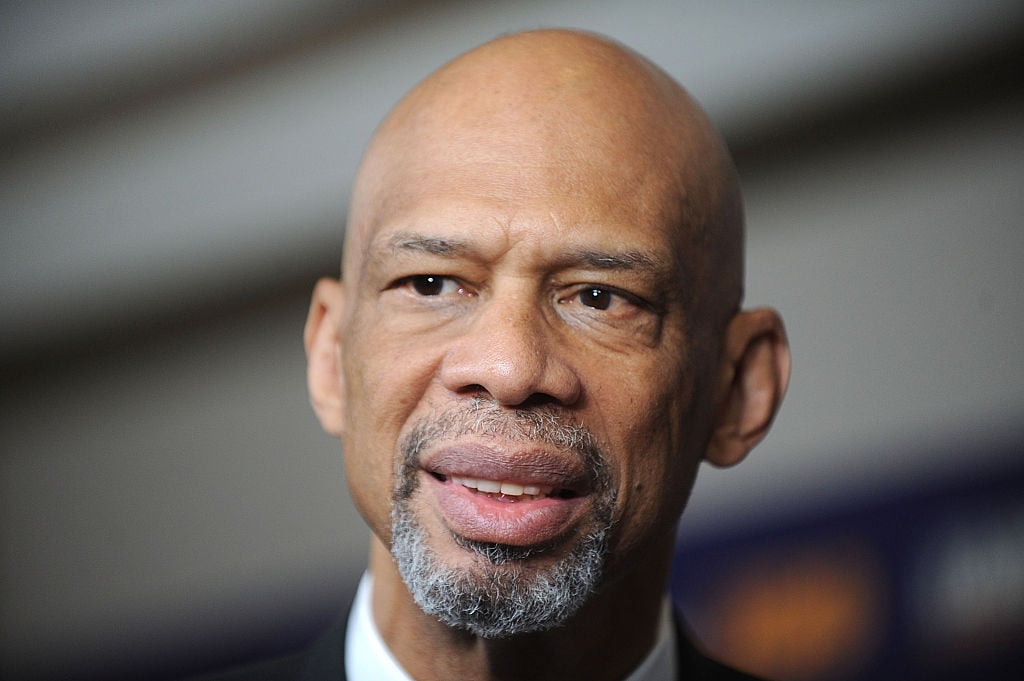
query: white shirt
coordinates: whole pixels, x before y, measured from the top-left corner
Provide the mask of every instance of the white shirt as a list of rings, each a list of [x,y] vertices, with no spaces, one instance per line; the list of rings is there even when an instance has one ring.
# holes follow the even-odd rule
[[[360,582],[349,618],[346,636],[345,661],[346,671],[349,681],[414,681],[394,657],[381,637],[373,619],[371,601],[373,577],[366,571]],[[676,677],[677,660],[674,639],[674,627],[669,600],[665,598],[655,645],[641,663],[624,681],[673,681]]]

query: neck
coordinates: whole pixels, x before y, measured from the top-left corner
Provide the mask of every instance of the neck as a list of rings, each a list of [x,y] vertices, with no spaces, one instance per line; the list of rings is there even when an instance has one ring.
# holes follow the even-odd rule
[[[611,681],[626,678],[651,650],[655,642],[668,573],[672,542],[670,536],[659,549],[664,560],[641,561],[608,584],[562,626],[543,632],[498,639],[483,639],[462,630],[450,628],[420,610],[405,587],[386,548],[376,538],[372,540],[370,568],[374,578],[372,605],[374,619],[381,636],[403,668],[414,678],[426,680],[457,678],[502,681],[525,679],[539,681],[586,678],[596,681]]]

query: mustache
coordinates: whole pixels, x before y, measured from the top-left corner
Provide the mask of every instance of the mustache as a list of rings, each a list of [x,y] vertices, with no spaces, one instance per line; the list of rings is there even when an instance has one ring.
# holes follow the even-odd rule
[[[575,421],[562,409],[554,405],[540,405],[527,409],[503,407],[492,401],[481,398],[473,398],[452,409],[420,419],[400,442],[400,470],[396,479],[400,481],[399,497],[405,497],[415,489],[416,472],[422,452],[436,443],[472,435],[543,443],[560,450],[572,453],[582,461],[595,489],[599,491],[609,488],[607,459],[592,431]]]

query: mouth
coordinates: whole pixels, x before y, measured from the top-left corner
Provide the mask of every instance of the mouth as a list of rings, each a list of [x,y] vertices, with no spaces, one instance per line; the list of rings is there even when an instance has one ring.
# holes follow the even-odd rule
[[[429,472],[432,477],[442,483],[450,482],[455,485],[459,485],[498,502],[509,503],[527,502],[548,498],[552,498],[567,500],[579,496],[576,491],[563,487],[515,482],[506,480],[493,480],[455,475],[448,476],[435,472]]]
[[[546,451],[506,453],[478,447],[456,447],[438,452],[423,462],[419,472],[428,503],[449,535],[472,541],[519,547],[551,547],[576,535],[592,504],[591,486],[581,464],[570,457]]]

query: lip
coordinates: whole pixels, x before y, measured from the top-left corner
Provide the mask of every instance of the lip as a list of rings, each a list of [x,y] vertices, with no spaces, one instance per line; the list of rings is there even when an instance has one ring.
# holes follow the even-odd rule
[[[590,503],[591,483],[587,477],[583,463],[572,455],[543,448],[509,451],[489,445],[462,444],[446,447],[431,453],[422,461],[420,473],[424,489],[428,491],[445,526],[453,533],[468,540],[525,547],[555,544],[578,525]],[[551,495],[514,497],[479,492],[454,481],[453,476],[507,482],[553,490]]]
[[[421,460],[420,466],[425,472],[447,478],[454,476],[513,482],[570,491],[576,496],[584,496],[590,493],[593,484],[583,462],[577,456],[540,446],[523,447],[519,446],[502,447],[492,441],[482,444],[469,441],[456,444],[451,444],[427,453]]]

